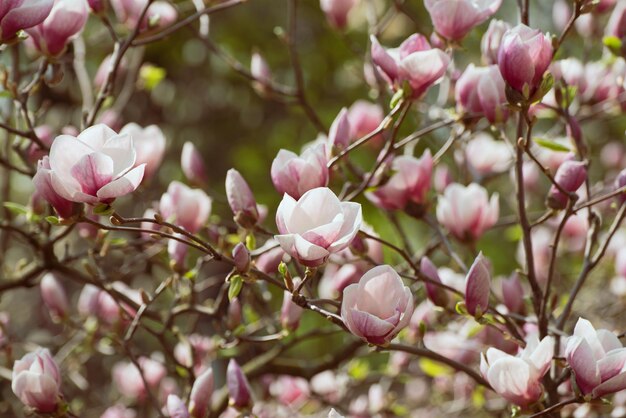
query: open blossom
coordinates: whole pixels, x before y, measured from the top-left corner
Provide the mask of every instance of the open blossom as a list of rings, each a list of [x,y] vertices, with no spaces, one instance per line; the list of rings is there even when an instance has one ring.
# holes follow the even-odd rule
[[[468,186],[464,186],[457,183],[452,183],[445,190],[443,196],[439,197],[436,213],[438,221],[450,231],[455,236],[461,240],[469,239],[474,240],[478,239],[484,232],[496,223],[499,215],[499,207],[498,194],[495,192],[489,200],[487,192],[481,185],[473,183]]]
[[[479,133],[470,140],[466,148],[466,158],[470,166],[478,174],[482,176],[504,172],[509,168],[513,160],[513,154],[508,144],[503,141],[496,141],[489,135],[485,133]]]
[[[287,194],[297,200],[306,192],[317,187],[323,187],[328,184],[329,174],[327,166],[326,148],[325,144],[319,144],[308,148],[300,156],[290,151],[281,149],[272,163],[271,170],[271,175],[272,181],[277,191],[282,194]]]
[[[176,21],[178,15],[176,10],[172,5],[165,1],[154,1],[150,6],[141,23],[140,27],[142,30],[156,28],[162,28],[170,25]],[[149,0],[109,0],[118,19],[130,28],[136,27],[144,9]]]
[[[280,234],[274,237],[285,252],[294,257],[302,264],[309,267],[316,267],[323,264],[332,253],[338,252],[348,247],[358,232],[362,222],[361,204],[351,202],[341,202],[329,188],[320,187],[308,191],[297,201],[286,193],[277,210],[276,221]]]
[[[367,198],[377,205],[385,209],[396,210],[404,209],[411,202],[418,204],[423,204],[426,200],[426,195],[430,188],[433,163],[430,150],[426,149],[420,159],[407,155],[396,157],[393,161],[391,169],[393,173],[391,177],[385,184],[366,194]]]
[[[482,58],[485,63],[489,65],[497,64],[498,58],[497,60],[498,53],[503,36],[511,27],[508,23],[494,18],[490,23],[486,32],[481,40],[481,48]]]
[[[198,232],[207,221],[211,212],[212,204],[212,200],[205,192],[200,189],[193,189],[177,181],[172,181],[169,186],[166,193],[162,195],[159,205],[159,210],[162,216],[167,220],[172,220],[175,224],[180,226],[192,233]]]
[[[503,78],[512,88],[522,93],[527,97],[531,97],[540,85],[543,79],[544,74],[551,63],[553,50],[550,38],[538,30],[533,29],[523,24],[519,24],[505,33],[498,54],[498,65]]]
[[[326,17],[330,24],[339,29],[345,28],[350,10],[353,8],[357,1],[358,0],[320,0],[320,5],[322,10],[326,15]]]
[[[486,353],[481,356],[480,370],[483,375],[498,394],[510,402],[523,407],[536,402],[541,396],[543,391],[540,381],[549,369],[554,351],[554,339],[549,336],[540,341],[534,334],[527,338],[526,347],[515,357],[495,348],[489,348]]]
[[[397,272],[390,265],[382,265],[373,268],[363,275],[358,284],[352,284],[344,289],[341,311],[341,316],[348,329],[356,336],[371,344],[383,345],[390,342],[401,330],[409,324],[414,308],[413,296],[409,287],[405,286]]]
[[[508,112],[505,105],[507,101],[505,93],[505,84],[497,66],[493,65],[486,67],[476,67],[471,63],[458,80],[455,89],[455,97],[459,110],[469,114],[473,114],[482,115],[492,123],[501,122],[507,118]]]
[[[51,11],[55,0],[5,0],[0,7],[0,44],[12,41],[20,30],[27,29],[37,25],[44,21]]]
[[[397,48],[387,49],[381,46],[377,39],[372,35],[371,40],[372,44],[371,49],[372,59],[378,71],[394,90],[400,89],[405,81],[409,83],[414,98],[419,98],[425,93],[427,89],[441,79],[445,73],[450,61],[449,56],[439,49],[432,48],[426,38],[419,34],[413,34],[408,38]]]
[[[163,133],[159,127],[155,125],[150,125],[144,128],[135,123],[130,123],[121,128],[120,135],[128,134],[132,137],[136,155],[135,167],[145,163],[145,177],[150,178],[156,173],[160,166],[164,156],[166,143],[166,139]]]
[[[59,402],[61,379],[58,366],[47,349],[38,349],[36,352],[30,353],[15,362],[12,373],[12,389],[15,395],[20,399],[23,404],[43,413],[55,412]]]
[[[567,339],[565,353],[568,362],[574,372],[577,386],[584,395],[590,395],[594,398],[600,397],[626,389],[626,350],[615,334],[605,329],[596,330],[588,320],[579,317],[572,336]]]
[[[52,171],[50,167],[49,156],[44,156],[43,159],[38,162],[38,169],[33,179],[33,183],[35,187],[35,193],[32,199],[42,198],[50,204],[61,218],[69,218],[76,213],[76,204],[57,193],[53,186],[52,179]]]
[[[498,10],[503,0],[425,0],[424,3],[427,10],[430,15],[433,25],[437,33],[449,40],[459,40],[466,36],[474,27],[484,22]]]
[[[62,135],[56,138],[51,147],[49,160],[50,170],[49,176],[52,187],[57,194],[67,200],[74,202],[82,202],[91,204],[104,203],[110,203],[116,198],[134,191],[139,185],[143,177],[144,171],[144,165],[134,167],[136,155],[131,135],[119,135],[105,125],[96,125],[85,130],[76,138],[69,135]],[[39,169],[46,169],[43,163]]]
[[[26,30],[31,37],[35,46],[42,54],[55,57],[64,52],[65,48],[70,41],[81,32],[87,21],[89,11],[85,0],[54,0],[54,5],[50,13],[44,21],[38,25]]]

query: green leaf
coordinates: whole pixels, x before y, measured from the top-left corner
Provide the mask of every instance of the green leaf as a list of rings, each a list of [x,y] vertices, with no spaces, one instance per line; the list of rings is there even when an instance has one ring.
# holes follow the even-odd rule
[[[142,82],[145,89],[151,91],[161,83],[166,76],[166,70],[163,68],[148,64],[141,66],[139,77]]]
[[[390,108],[392,109],[396,107],[399,102],[403,99],[405,92],[404,94],[404,90],[400,89],[401,90],[396,91],[390,102]]]
[[[523,231],[520,225],[514,225],[505,229],[504,234],[505,238],[509,241],[514,242],[520,241],[523,235]]]
[[[362,380],[366,378],[369,374],[370,368],[368,363],[364,361],[360,360],[352,360],[348,366],[348,372],[349,376],[356,380]]]
[[[13,202],[6,202],[2,205],[16,215],[23,215],[27,214],[29,210],[26,206]]]
[[[102,203],[104,204],[99,204],[93,208],[93,213],[99,215],[104,216],[109,215],[113,213],[113,209],[110,205],[106,204]]]
[[[248,234],[246,237],[246,241],[245,243],[248,250],[253,251],[256,247],[256,239],[254,235],[252,234]]]
[[[466,306],[464,301],[459,301],[455,306],[455,311],[460,315],[467,315],[468,313]]]
[[[427,358],[421,358],[419,361],[419,365],[423,372],[427,375],[431,377],[437,377],[449,375],[453,375],[455,372],[452,368],[446,365]]]
[[[533,141],[538,145],[544,148],[546,148],[554,151],[563,152],[570,152],[571,150],[570,148],[565,145],[550,140],[539,138],[533,138]]]
[[[47,216],[46,215],[45,220],[52,225],[56,225],[60,224],[60,221],[58,217],[54,216]]]
[[[621,49],[623,44],[622,42],[618,37],[614,36],[607,36],[603,38],[603,44],[609,49],[611,53],[617,56],[621,56]]]
[[[228,293],[228,297],[229,301],[231,301],[238,296],[243,286],[243,280],[242,276],[238,275],[235,275],[230,278],[230,283]]]

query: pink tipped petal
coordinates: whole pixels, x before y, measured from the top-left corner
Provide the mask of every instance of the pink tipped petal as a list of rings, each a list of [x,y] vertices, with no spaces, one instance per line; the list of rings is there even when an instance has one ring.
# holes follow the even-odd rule
[[[136,167],[127,173],[122,177],[102,187],[97,193],[97,197],[103,200],[114,199],[132,192],[139,186],[144,176],[145,164],[139,165],[141,166]]]

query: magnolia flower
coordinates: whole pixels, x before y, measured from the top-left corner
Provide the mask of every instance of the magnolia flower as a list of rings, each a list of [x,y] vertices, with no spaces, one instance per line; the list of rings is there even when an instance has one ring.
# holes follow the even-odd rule
[[[236,169],[230,169],[227,173],[225,184],[227,199],[230,207],[233,212],[235,221],[239,224],[245,227],[250,227],[261,221],[261,216],[259,212],[259,205],[257,205],[254,195],[250,187],[241,174]]]
[[[113,380],[119,392],[127,398],[140,400],[144,399],[147,394],[147,390],[144,382],[145,381],[151,389],[157,388],[167,373],[165,367],[158,361],[145,357],[140,357],[138,360],[139,368],[130,362],[122,363],[118,363],[113,367],[112,372]]]
[[[108,408],[99,418],[136,418],[137,415],[135,411],[131,409],[129,409],[122,405],[115,405]]]
[[[438,221],[460,240],[476,240],[488,229],[496,223],[499,215],[499,207],[498,194],[494,193],[489,201],[486,189],[477,184],[473,183],[468,186],[464,186],[457,183],[452,183],[444,190],[444,195],[439,197],[436,213]]]
[[[450,59],[442,50],[432,48],[424,36],[417,34],[413,34],[402,43],[398,48],[390,49],[383,48],[375,37],[371,35],[371,51],[372,59],[381,76],[385,79],[394,90],[402,88],[405,81],[409,84],[412,90],[413,98],[418,98],[424,94],[428,88],[437,82],[446,72]]]
[[[485,133],[479,133],[469,141],[465,151],[467,161],[473,170],[478,174],[482,176],[504,172],[509,168],[513,160],[513,154],[508,144],[503,141],[496,141],[489,135]]]
[[[426,195],[430,188],[433,163],[430,150],[426,149],[420,159],[418,159],[408,155],[396,157],[393,161],[391,169],[393,173],[390,179],[383,185],[370,192],[366,193],[367,198],[380,207],[391,210],[399,210],[403,209],[411,202],[418,204],[423,204],[426,200]]]
[[[284,293],[280,316],[281,323],[284,328],[293,331],[297,329],[299,325],[301,316],[302,316],[304,309],[292,301],[292,293],[286,290],[285,289]]]
[[[487,30],[483,36],[481,42],[481,50],[483,61],[489,65],[497,64],[497,57],[503,35],[512,27],[508,23],[494,18],[490,23]]]
[[[51,11],[55,0],[4,0],[0,6],[0,44],[12,41],[20,30],[27,29],[37,25],[44,21]]]
[[[596,398],[626,389],[626,350],[615,334],[605,329],[596,330],[588,320],[579,318],[574,330],[573,336],[569,337],[566,342],[565,355],[569,364],[574,372],[577,385],[583,394]]]
[[[183,146],[181,157],[181,168],[186,178],[192,183],[198,185],[202,185],[206,183],[208,178],[204,161],[199,151],[192,142],[187,141]]]
[[[85,130],[76,138],[69,135],[61,135],[56,138],[51,146],[49,159],[50,181],[53,189],[60,197],[73,202],[82,202],[91,204],[104,203],[109,204],[117,198],[133,191],[139,186],[144,174],[144,165],[135,167],[136,154],[132,139],[129,134],[119,135],[105,125],[95,125]],[[40,168],[45,170],[45,163],[41,163]]]
[[[502,279],[501,286],[503,301],[508,310],[515,313],[523,313],[525,308],[524,303],[524,291],[517,273],[514,273],[511,277]]]
[[[537,336],[533,334],[527,338],[526,347],[515,357],[495,348],[489,348],[485,354],[481,355],[480,369],[482,374],[498,394],[510,402],[523,407],[536,402],[541,396],[543,392],[540,381],[549,369],[554,351],[554,340],[549,335],[539,342]]]
[[[481,252],[476,258],[469,270],[465,280],[465,302],[467,310],[471,315],[477,316],[481,316],[487,311],[489,304],[491,277],[489,270],[489,266],[487,261]]]
[[[205,192],[200,189],[192,189],[184,184],[177,181],[172,181],[169,186],[166,193],[162,195],[159,205],[159,210],[161,214],[165,219],[170,220],[192,233],[198,232],[207,221],[211,212],[212,204],[212,200]]]
[[[317,187],[323,187],[328,184],[329,174],[327,166],[326,148],[324,144],[319,144],[308,148],[299,156],[292,152],[282,149],[278,153],[271,166],[271,175],[272,181],[277,191],[282,194],[287,194],[295,199],[299,199],[306,192]]]
[[[69,311],[69,304],[66,293],[59,281],[52,273],[47,273],[42,278],[40,284],[41,295],[44,303],[53,318],[61,318],[66,316]]]
[[[295,377],[287,375],[280,376],[270,384],[269,389],[270,394],[280,402],[285,405],[290,405],[297,408],[299,406],[305,401],[309,399],[310,393],[309,384],[308,380],[300,377]]]
[[[352,140],[360,138],[368,134],[377,129],[382,122],[385,116],[383,110],[380,105],[368,102],[364,100],[357,100],[348,110],[348,118],[351,130],[350,136]]]
[[[44,21],[36,26],[25,30],[31,37],[36,48],[43,54],[48,56],[55,57],[63,53],[68,43],[76,36],[80,33],[86,24],[89,12],[87,4],[85,0],[54,0],[54,5],[50,13]]]
[[[405,286],[397,272],[389,264],[375,267],[362,276],[358,284],[352,284],[346,287],[343,292],[343,300],[341,308],[341,316],[345,324],[354,335],[371,344],[382,345],[389,343],[402,329],[408,325],[414,310],[413,296],[409,287]]]
[[[252,397],[250,385],[246,377],[235,359],[231,359],[228,364],[226,376],[228,391],[231,405],[237,408],[246,408],[252,405]]]
[[[170,394],[167,398],[166,406],[166,410],[170,418],[189,418],[190,416],[189,412],[185,404],[181,398],[174,394]]]
[[[508,112],[505,106],[507,102],[505,91],[505,84],[499,71],[497,66],[493,65],[488,67],[476,67],[471,63],[458,80],[455,89],[455,97],[459,111],[471,114],[482,115],[492,123],[501,122],[507,118]]]
[[[134,148],[135,146],[136,157],[135,166],[145,164],[145,177],[150,178],[156,173],[162,162],[165,150],[166,143],[166,139],[163,133],[159,127],[155,125],[150,125],[144,128],[135,123],[130,123],[121,128],[120,135],[128,134],[132,137]]]
[[[616,6],[612,13],[609,21],[606,27],[606,32],[605,32],[607,36],[614,36],[621,39],[626,37],[626,2],[620,1]]]
[[[209,367],[201,374],[194,381],[190,395],[189,412],[193,418],[202,418],[206,416],[211,404],[211,399],[214,389],[214,380],[212,368]]]
[[[35,352],[27,354],[19,360],[14,363],[12,375],[12,382],[11,386],[14,393],[21,401],[25,405],[34,409],[42,413],[50,413],[55,411],[59,402],[61,380],[58,366],[47,349],[39,349]]]
[[[360,229],[362,221],[361,205],[353,202],[341,202],[329,188],[320,187],[308,191],[297,201],[286,193],[277,210],[276,221],[280,234],[274,237],[285,252],[294,257],[302,264],[309,267],[316,267],[323,264],[332,253],[338,252],[348,247]]]
[[[500,7],[502,0],[425,0],[424,3],[427,10],[430,15],[433,25],[437,33],[449,40],[460,40],[471,31],[471,29],[485,21],[495,13]]]
[[[43,159],[38,162],[37,172],[33,178],[33,182],[35,189],[35,193],[33,197],[33,201],[37,201],[37,199],[42,198],[50,204],[61,218],[69,218],[75,214],[77,207],[73,202],[63,197],[57,193],[53,186],[52,179],[52,171],[50,167],[49,156],[44,156]]]
[[[512,88],[524,94],[527,98],[532,96],[543,80],[543,76],[551,62],[553,50],[550,38],[538,30],[532,29],[522,23],[504,33],[498,55],[498,65],[503,78]]]
[[[165,1],[154,1],[149,7],[141,23],[140,28],[141,30],[167,27],[176,21],[178,15],[176,10],[172,5]],[[139,24],[139,20],[149,0],[109,0],[116,15],[120,21],[130,28],[134,28]]]
[[[339,29],[345,28],[349,12],[353,8],[357,1],[358,0],[320,0],[320,5],[322,10],[326,15],[326,17],[330,24]]]
[[[327,142],[330,150],[337,149],[341,150],[342,149],[347,148],[351,141],[351,129],[349,117],[349,113],[347,108],[342,108],[338,115],[337,115],[330,128]]]
[[[581,161],[565,161],[558,169],[554,178],[555,182],[566,192],[573,193],[585,182],[587,175],[586,163]],[[567,205],[569,197],[553,184],[549,191],[547,199],[548,206],[554,209],[564,209]]]

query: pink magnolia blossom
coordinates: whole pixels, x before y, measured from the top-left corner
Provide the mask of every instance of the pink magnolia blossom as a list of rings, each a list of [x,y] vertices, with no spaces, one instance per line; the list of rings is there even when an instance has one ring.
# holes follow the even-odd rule
[[[108,408],[99,418],[136,418],[137,415],[135,411],[131,409],[129,409],[122,405],[115,405]]]
[[[351,128],[348,110],[349,109],[343,108],[336,117],[330,128],[328,138],[328,147],[332,150],[341,150],[347,148],[352,139],[351,134]]]
[[[527,97],[531,97],[541,84],[543,77],[551,62],[553,50],[551,40],[540,31],[530,28],[522,23],[504,33],[498,55],[498,65],[503,78],[512,88],[522,93]]]
[[[489,266],[487,261],[481,251],[468,271],[465,281],[465,302],[467,310],[471,315],[477,316],[481,316],[487,311],[489,304],[491,277]]]
[[[192,183],[198,185],[206,184],[208,178],[204,161],[199,151],[192,142],[189,141],[184,144],[181,155],[181,167],[186,178]]]
[[[298,199],[308,191],[318,187],[323,187],[328,184],[329,174],[327,166],[326,147],[323,143],[308,148],[299,156],[292,152],[287,150],[281,149],[274,160],[271,167],[271,176],[274,186],[279,193],[289,195],[295,199]]]
[[[37,172],[33,178],[33,182],[35,187],[35,193],[32,199],[35,201],[40,198],[48,202],[55,210],[61,218],[69,218],[77,213],[77,206],[71,201],[63,197],[57,192],[53,186],[53,182],[52,177],[53,173],[50,167],[49,156],[44,156],[43,159],[38,162]]]
[[[372,44],[371,49],[372,60],[380,74],[394,90],[401,89],[405,80],[411,86],[413,98],[419,98],[425,93],[427,89],[440,80],[445,73],[450,61],[449,56],[439,49],[432,48],[424,36],[417,34],[413,34],[402,43],[398,48],[388,49],[382,47],[376,38],[372,35],[371,40]]]
[[[96,125],[87,129],[75,138],[69,135],[58,136],[54,141],[51,147],[49,160],[51,185],[58,195],[70,201],[93,204],[102,203],[111,203],[116,198],[127,194],[135,190],[143,179],[144,171],[144,165],[135,167],[136,154],[132,139],[129,134],[119,135],[105,125]]]
[[[233,248],[232,255],[233,260],[236,270],[241,273],[246,273],[249,271],[251,263],[251,257],[249,251],[243,243],[239,243]]]
[[[166,406],[166,410],[170,418],[189,418],[190,416],[189,412],[185,404],[181,398],[174,394],[170,394],[167,398]]]
[[[438,221],[460,240],[470,239],[475,240],[482,236],[484,232],[496,223],[499,215],[499,207],[498,194],[495,192],[489,200],[487,192],[481,185],[473,183],[468,186],[464,186],[457,183],[452,183],[444,190],[444,195],[439,197],[439,199],[436,211]]]
[[[54,0],[54,5],[50,13],[44,21],[36,26],[25,30],[31,37],[36,48],[43,54],[48,56],[55,57],[62,54],[69,42],[81,32],[87,21],[89,11],[85,0]]]
[[[565,161],[558,169],[554,178],[557,184],[559,184],[563,190],[570,193],[574,193],[585,181],[587,177],[587,172],[586,163],[581,161]],[[567,205],[569,197],[553,184],[549,191],[547,199],[548,206],[555,209],[564,209]]]
[[[505,172],[510,166],[513,160],[513,153],[508,144],[503,141],[495,141],[489,134],[483,133],[479,133],[470,140],[466,148],[466,157],[467,161],[473,170],[480,176],[485,176]]]
[[[626,2],[620,1],[616,6],[612,13],[606,28],[605,34],[608,36],[614,36],[621,39],[626,37]]]
[[[165,1],[154,1],[150,6],[140,25],[141,30],[166,27],[174,23],[178,16],[176,9],[169,3]],[[139,20],[144,9],[148,3],[148,0],[109,0],[118,19],[128,27],[132,29],[139,25]]]
[[[427,277],[430,281],[424,281],[424,285],[426,290],[426,295],[430,301],[436,305],[444,307],[448,305],[448,296],[443,287],[438,285],[442,283],[436,267],[428,257],[422,257],[420,264],[420,270],[423,275]]]
[[[58,279],[53,273],[47,273],[41,278],[40,286],[41,294],[44,304],[53,318],[63,318],[69,313],[69,304],[66,293]]]
[[[347,25],[348,15],[357,2],[357,0],[320,0],[320,5],[322,10],[326,15],[328,22],[333,26],[339,29],[343,29]]]
[[[487,67],[476,67],[471,63],[458,80],[455,89],[455,96],[457,104],[457,108],[464,113],[482,115],[492,123],[501,122],[505,121],[508,116],[508,112],[505,105],[507,101],[505,93],[505,83],[496,65],[492,65]]]
[[[281,323],[285,329],[293,331],[297,329],[299,325],[301,316],[302,316],[304,309],[292,301],[292,293],[286,290],[284,292],[283,301],[281,309],[280,316]]]
[[[257,204],[253,193],[250,187],[241,174],[236,169],[230,169],[227,173],[225,184],[227,199],[230,207],[233,212],[234,216],[236,222],[244,227],[254,226],[257,222],[261,222],[265,215],[261,216],[261,208]]]
[[[351,131],[350,135],[352,140],[358,139],[376,130],[383,120],[385,115],[380,105],[363,100],[357,100],[348,110],[348,118],[350,125]]]
[[[212,204],[212,200],[205,192],[200,189],[193,189],[177,181],[172,181],[169,186],[166,193],[162,195],[159,205],[159,210],[161,214],[166,220],[170,220],[177,225],[182,227],[188,231],[194,233],[198,232],[206,223],[211,212]]]
[[[391,177],[385,184],[366,194],[367,198],[380,207],[391,210],[403,210],[409,203],[422,204],[426,202],[426,195],[430,188],[433,163],[430,150],[426,149],[423,154],[419,159],[407,155],[396,157],[393,161],[391,169],[393,173]]]
[[[502,279],[501,286],[503,301],[508,310],[515,313],[523,313],[525,309],[524,304],[524,292],[518,275],[515,273],[510,277]]]
[[[192,387],[190,396],[189,411],[192,418],[202,418],[206,416],[211,406],[211,399],[214,389],[214,380],[212,368],[209,367],[201,374],[195,380]]]
[[[135,167],[145,163],[145,178],[152,178],[159,168],[163,159],[166,145],[166,139],[163,133],[159,127],[155,125],[150,125],[144,128],[135,123],[130,123],[121,128],[120,135],[128,134],[132,137],[136,155]]]
[[[53,8],[54,0],[4,0],[0,6],[0,44],[12,41],[20,30],[27,29],[37,25],[44,21]]]
[[[433,25],[437,33],[447,39],[457,41],[463,38],[476,26],[484,22],[498,10],[501,4],[502,0],[425,0],[424,3],[427,10],[430,15]]]
[[[48,350],[46,349],[39,349],[35,352],[27,354],[19,360],[14,363],[12,374],[12,382],[11,387],[14,393],[21,401],[25,405],[43,413],[50,413],[55,411],[59,403],[61,378],[58,366]]]
[[[487,30],[483,36],[481,42],[481,52],[483,61],[488,65],[497,64],[498,58],[497,60],[498,53],[503,36],[511,27],[508,23],[494,18],[490,23]]]
[[[203,373],[209,368],[211,358],[213,355],[215,350],[215,346],[212,340],[208,337],[204,335],[193,333],[187,338],[176,345],[174,349],[174,356],[178,362],[186,367],[193,367],[194,373],[198,376]]]
[[[566,342],[565,355],[569,364],[574,372],[577,386],[584,395],[591,395],[594,399],[626,389],[626,350],[615,334],[605,329],[596,330],[588,320],[579,318],[574,330],[573,336],[569,337]]]
[[[285,252],[294,257],[302,264],[309,267],[316,267],[323,264],[332,253],[336,253],[348,247],[360,229],[362,221],[361,205],[353,202],[341,202],[333,192],[327,188],[320,187],[308,191],[297,201],[286,193],[277,210],[276,221],[280,234],[274,237]]]
[[[543,392],[541,380],[549,369],[554,351],[554,339],[549,336],[540,341],[534,334],[527,338],[526,347],[515,357],[495,348],[490,348],[481,357],[480,369],[482,374],[496,392],[505,399],[519,406],[524,407],[539,400]]]
[[[231,359],[228,364],[226,376],[228,391],[231,405],[237,408],[246,408],[252,405],[252,397],[250,385],[245,375],[238,364],[235,359]]]
[[[167,372],[164,366],[158,361],[145,357],[138,358],[139,369],[132,362],[122,363],[118,363],[114,366],[112,371],[113,381],[120,393],[127,398],[139,400],[143,400],[147,395],[146,387],[144,382],[145,381],[151,389],[157,388],[165,376]]]
[[[296,407],[296,408],[309,398],[310,394],[309,383],[306,379],[299,377],[295,377],[286,375],[282,375],[272,382],[269,388],[270,394],[280,402],[286,405],[290,405]]]
[[[354,335],[371,344],[384,345],[388,343],[404,328],[408,325],[414,310],[413,296],[409,287],[405,286],[397,272],[391,267],[387,265],[382,265],[373,268],[364,275],[357,284],[350,285],[344,289],[341,311],[341,316],[345,324]]]

